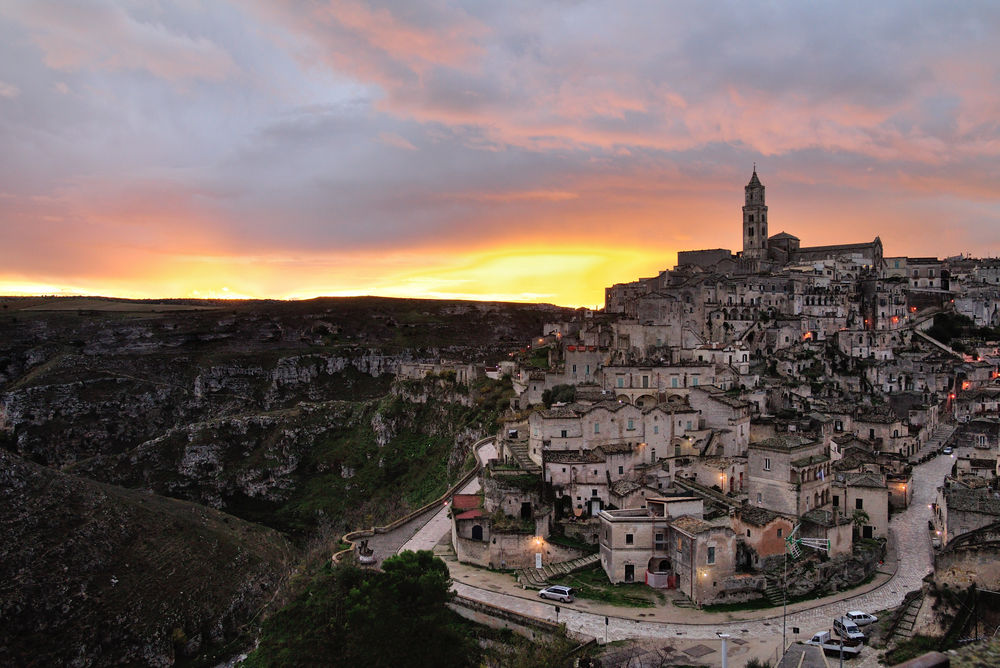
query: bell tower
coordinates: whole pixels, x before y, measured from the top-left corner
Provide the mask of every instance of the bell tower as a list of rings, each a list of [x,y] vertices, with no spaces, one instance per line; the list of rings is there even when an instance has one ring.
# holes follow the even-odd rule
[[[751,179],[745,187],[745,203],[743,207],[743,257],[750,259],[766,260],[768,235],[767,228],[767,207],[765,203],[765,187],[760,183],[755,166]]]

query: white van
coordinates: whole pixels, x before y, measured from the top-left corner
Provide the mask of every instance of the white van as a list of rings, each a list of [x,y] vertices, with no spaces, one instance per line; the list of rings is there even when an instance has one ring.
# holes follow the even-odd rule
[[[864,640],[865,636],[860,630],[856,623],[846,617],[841,617],[834,620],[833,627],[836,634],[845,639],[854,640]]]

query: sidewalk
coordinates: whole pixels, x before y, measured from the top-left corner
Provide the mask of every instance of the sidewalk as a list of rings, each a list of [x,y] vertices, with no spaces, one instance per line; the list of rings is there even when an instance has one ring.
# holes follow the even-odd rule
[[[563,607],[592,614],[623,619],[692,625],[715,625],[740,621],[754,621],[781,620],[783,613],[781,607],[730,612],[706,612],[696,608],[683,608],[673,604],[670,599],[657,603],[654,607],[638,608],[623,607],[586,599],[580,599]],[[508,595],[532,601],[539,600],[536,590],[526,589],[516,582],[513,575],[459,563],[455,558],[446,535],[435,549],[435,553],[445,560],[453,579],[457,582],[489,592]],[[818,599],[798,602],[787,606],[787,613],[792,614],[848,600],[878,589],[890,582],[895,573],[898,562],[894,546],[891,540],[884,564],[872,581],[862,586]],[[495,604],[503,605],[499,598]]]

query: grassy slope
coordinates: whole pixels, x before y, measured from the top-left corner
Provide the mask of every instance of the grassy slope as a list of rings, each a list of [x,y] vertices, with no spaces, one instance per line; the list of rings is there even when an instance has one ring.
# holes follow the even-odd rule
[[[156,665],[172,660],[178,652],[196,654],[210,643],[235,638],[240,628],[265,605],[295,557],[295,552],[279,534],[202,506],[89,481],[36,465],[0,450],[0,529],[6,538],[0,546],[0,581],[4,582],[0,631],[0,665],[66,664],[75,656],[103,664],[121,661]]]

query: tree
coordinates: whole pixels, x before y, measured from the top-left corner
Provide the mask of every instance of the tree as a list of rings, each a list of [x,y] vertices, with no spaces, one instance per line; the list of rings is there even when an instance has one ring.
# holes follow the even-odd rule
[[[542,394],[542,400],[544,405],[549,408],[555,403],[568,403],[574,401],[575,397],[576,389],[574,385],[561,384],[553,387],[554,388],[544,390]]]
[[[855,509],[852,515],[852,520],[854,527],[855,535],[859,535],[863,526],[869,524],[870,520],[870,516],[866,511],[859,509]]]
[[[454,615],[446,606],[452,595],[447,567],[429,551],[409,552],[384,560],[382,572],[362,570],[352,566],[338,567],[318,577],[300,597],[265,623],[259,647],[243,664],[249,667],[274,666],[346,665],[386,666],[423,665],[459,668],[478,664],[478,651],[467,637],[456,628]]]

